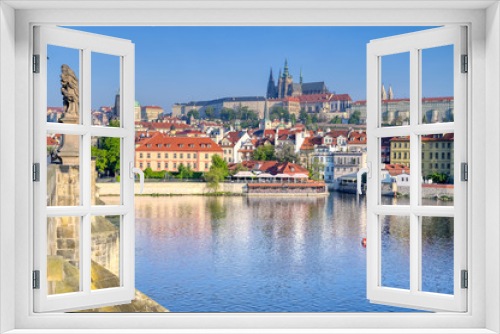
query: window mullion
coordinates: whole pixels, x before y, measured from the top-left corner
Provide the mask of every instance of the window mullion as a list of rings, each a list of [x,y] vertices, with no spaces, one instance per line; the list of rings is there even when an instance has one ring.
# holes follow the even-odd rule
[[[418,206],[418,202],[420,190],[420,176],[418,167],[420,163],[419,148],[419,137],[415,133],[415,128],[419,125],[420,103],[420,95],[421,90],[420,85],[420,51],[413,47],[410,51],[410,126],[411,130],[410,137],[410,206],[412,213],[410,216],[410,290],[412,294],[417,292],[419,288],[421,261],[420,252],[419,217],[414,214],[413,210]]]

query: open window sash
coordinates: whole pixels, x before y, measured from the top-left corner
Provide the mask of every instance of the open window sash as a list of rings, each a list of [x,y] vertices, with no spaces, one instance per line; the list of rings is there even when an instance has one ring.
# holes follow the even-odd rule
[[[462,63],[463,55],[467,55],[466,36],[466,27],[453,26],[431,29],[419,32],[400,35],[371,41],[367,46],[367,161],[373,170],[368,174],[367,201],[367,298],[373,303],[425,310],[451,311],[462,312],[467,311],[467,290],[461,286],[462,270],[467,270],[467,183],[461,180],[461,163],[467,163],[467,153],[466,140],[467,78]],[[422,50],[453,44],[454,121],[445,123],[426,124],[420,112],[422,97]],[[454,219],[454,239],[453,294],[434,293],[422,291],[422,217],[449,217]],[[426,206],[420,204],[422,175],[421,143],[421,135],[441,134],[454,133],[454,167],[452,167],[455,176],[454,187],[454,206]],[[397,54],[409,51],[410,66],[410,110],[409,125],[382,127],[382,103],[381,60],[382,56]],[[401,289],[382,286],[382,229],[381,216],[409,216],[410,227],[409,246],[409,289]],[[407,136],[410,140],[410,205],[382,205],[381,146],[381,139],[400,136]]]
[[[134,157],[134,44],[126,40],[55,27],[37,26],[34,30],[33,74],[34,108],[34,166],[39,163],[39,181],[33,183],[34,203],[33,229],[34,233],[34,312],[71,311],[128,303],[135,297],[134,266],[134,177],[132,173]],[[71,50],[79,54],[74,70],[79,88],[79,115],[73,118],[78,120],[69,125],[62,122],[47,122],[48,61],[55,61],[48,58],[48,45]],[[119,59],[120,103],[119,127],[93,126],[91,112],[91,58],[93,53],[112,55]],[[92,189],[91,146],[93,137],[107,137],[120,138],[120,183],[121,195],[119,205],[92,205]],[[73,155],[73,168],[79,172],[72,182],[79,182],[78,192],[72,195],[80,199],[69,205],[51,206],[48,201],[48,164],[54,157],[49,157],[48,134],[56,134],[64,138],[77,138],[73,143],[78,153]],[[118,269],[113,269],[119,281],[116,285],[96,287],[93,281],[95,263],[92,253],[92,218],[118,216],[116,232],[119,238],[118,249]],[[50,231],[55,225],[48,225],[51,219],[62,221],[70,217],[78,232],[72,232],[73,240],[57,240],[49,244],[48,239],[64,233],[63,229]],[[66,244],[65,248],[74,247],[77,251],[71,262],[65,256],[64,252],[51,250],[60,241]],[[52,76],[56,84],[52,86],[60,94],[61,88],[57,82],[58,76]],[[70,140],[63,139],[62,146],[69,145]],[[113,226],[110,221],[106,221],[108,228]],[[64,156],[61,167],[66,163]],[[109,274],[104,267],[102,272]],[[49,270],[54,271],[48,276]]]

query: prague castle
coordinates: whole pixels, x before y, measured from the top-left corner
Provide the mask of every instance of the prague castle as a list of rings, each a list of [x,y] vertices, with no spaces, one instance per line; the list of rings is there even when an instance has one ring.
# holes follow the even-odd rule
[[[293,83],[293,76],[289,72],[287,61],[285,58],[283,74],[280,68],[277,85],[275,82],[271,68],[267,89],[267,98],[272,99],[280,99],[288,97],[296,97],[301,95],[324,94],[330,94],[324,82],[317,82],[303,83],[302,69],[301,71],[299,83]]]

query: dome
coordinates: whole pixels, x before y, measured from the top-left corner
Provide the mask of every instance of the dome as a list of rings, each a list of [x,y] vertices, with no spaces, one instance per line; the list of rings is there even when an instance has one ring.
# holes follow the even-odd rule
[[[136,100],[135,101],[135,107],[141,107],[140,103]]]

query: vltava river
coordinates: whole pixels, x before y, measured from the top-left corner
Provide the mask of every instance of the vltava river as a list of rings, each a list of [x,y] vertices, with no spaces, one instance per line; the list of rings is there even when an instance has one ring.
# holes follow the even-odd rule
[[[364,197],[358,200],[356,195],[332,193],[327,197],[282,197],[278,198],[181,196],[165,197],[136,197],[136,287],[172,312],[405,312],[412,310],[372,304],[366,299],[366,250],[360,242],[366,235],[366,213]],[[453,220],[446,218],[427,218],[422,222],[423,238],[422,253],[423,291],[453,293]],[[409,288],[409,219],[382,216],[382,286]],[[389,204],[393,199],[384,199]]]

